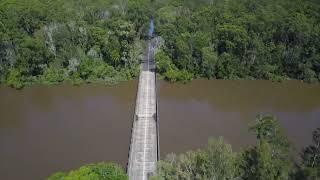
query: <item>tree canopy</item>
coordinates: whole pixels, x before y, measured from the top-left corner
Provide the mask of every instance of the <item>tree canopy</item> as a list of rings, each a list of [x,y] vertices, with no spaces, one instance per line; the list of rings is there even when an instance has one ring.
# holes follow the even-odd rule
[[[62,80],[74,82],[101,82],[108,83],[135,78],[139,71],[138,65],[143,56],[150,18],[154,17],[156,34],[166,40],[160,55],[156,56],[159,63],[158,69],[161,76],[172,82],[181,81],[185,82],[195,78],[201,77],[221,79],[263,79],[274,80],[297,79],[309,82],[317,82],[320,78],[320,6],[319,1],[309,0],[190,0],[92,0],[81,1],[73,0],[68,1],[58,0],[54,1],[40,0],[1,0],[0,5],[0,82],[18,88],[31,83],[59,83],[62,78],[51,78],[47,76],[48,69],[59,69],[63,72]],[[107,72],[118,72],[95,77],[91,75],[89,80],[79,76],[80,72],[79,65],[87,60],[94,61],[102,61],[96,65],[115,69]],[[12,79],[11,71],[18,72],[19,78]]]
[[[126,174],[122,168],[117,165],[108,163],[100,163],[96,164],[92,164],[88,165],[82,167],[77,170],[74,170],[67,173],[61,172],[56,173],[52,175],[47,179],[50,180],[128,180],[128,178]]]
[[[166,67],[170,74],[161,74],[168,79],[180,79],[170,75],[173,71],[186,71],[193,77],[202,77],[222,79],[265,79],[272,80],[297,79],[309,82],[317,82],[320,78],[320,28],[319,24],[320,14],[320,6],[319,1],[305,0],[216,0],[204,0],[200,1],[192,0],[183,1],[179,0],[154,1],[159,8],[156,12],[156,33],[166,40],[161,57],[167,56],[172,65]],[[159,56],[156,61],[161,61]],[[160,72],[164,72],[163,66]]]
[[[70,81],[75,83],[88,82],[96,82],[111,83],[130,79],[136,77],[139,71],[139,65],[144,53],[144,44],[143,39],[145,35],[144,31],[150,15],[149,4],[149,0],[142,0],[138,1],[128,0],[119,1],[115,0],[92,0],[82,1],[72,0],[68,1],[60,0],[55,1],[39,0],[2,0],[0,6],[0,82],[5,83],[10,86],[20,88],[25,85],[35,83],[56,84],[63,81]]]

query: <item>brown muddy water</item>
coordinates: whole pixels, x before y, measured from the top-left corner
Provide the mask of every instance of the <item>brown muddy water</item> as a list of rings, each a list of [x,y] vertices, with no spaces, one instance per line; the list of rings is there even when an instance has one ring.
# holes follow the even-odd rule
[[[109,161],[119,163],[125,167],[127,160],[137,82],[133,81],[110,87],[99,85],[88,85],[77,87],[69,85],[62,85],[54,87],[35,86],[19,91],[4,87],[0,87],[0,179],[9,180],[18,180],[44,179],[53,172],[74,169],[85,164],[104,161]],[[294,81],[279,83],[274,83],[267,81],[241,81],[197,80],[185,85],[160,82],[159,89],[160,147],[162,158],[166,154],[172,152],[178,153],[205,146],[209,137],[216,137],[223,136],[227,142],[231,143],[236,151],[255,142],[254,136],[248,132],[248,124],[252,123],[258,113],[272,113],[278,117],[286,133],[298,151],[304,146],[310,143],[312,130],[320,126],[320,85],[311,85]]]

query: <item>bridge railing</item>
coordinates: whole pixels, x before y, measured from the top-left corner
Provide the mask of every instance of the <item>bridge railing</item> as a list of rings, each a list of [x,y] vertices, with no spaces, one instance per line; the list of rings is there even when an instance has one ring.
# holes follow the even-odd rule
[[[129,172],[131,169],[132,156],[131,158],[132,147],[134,139],[133,134],[134,136],[134,126],[137,119],[137,112],[136,112],[137,110],[138,104],[137,100],[139,95],[140,84],[141,78],[141,72],[139,75],[139,80],[137,84],[137,92],[135,98],[135,105],[134,109],[132,125],[131,127],[130,144],[128,154],[128,160],[126,168],[127,168],[126,170],[128,175],[132,172]]]
[[[160,161],[160,133],[159,129],[160,131],[159,122],[159,112],[158,108],[159,106],[158,102],[159,104],[158,98],[159,90],[158,86],[157,71],[157,63],[155,57],[155,52],[153,51],[154,68],[155,84],[156,101],[156,121],[157,137],[157,161]],[[157,166],[157,172],[159,175],[160,171],[160,170]]]

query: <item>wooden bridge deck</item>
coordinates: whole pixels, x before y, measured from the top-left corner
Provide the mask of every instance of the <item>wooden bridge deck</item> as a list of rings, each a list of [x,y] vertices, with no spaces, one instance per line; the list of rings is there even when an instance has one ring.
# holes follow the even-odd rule
[[[154,49],[151,42],[149,43],[148,48],[146,59],[141,66],[141,73],[140,73],[138,90],[136,102],[136,107],[131,138],[129,157],[127,171],[130,180],[147,180],[151,176],[156,173],[156,165],[158,158],[158,141],[157,118],[156,86],[155,71],[154,53]]]

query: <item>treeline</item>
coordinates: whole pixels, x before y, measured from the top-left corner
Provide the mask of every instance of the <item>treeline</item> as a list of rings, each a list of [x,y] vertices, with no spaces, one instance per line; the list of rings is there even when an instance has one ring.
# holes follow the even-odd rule
[[[320,2],[315,0],[200,0],[166,0],[162,1],[155,1],[156,13],[156,33],[166,41],[162,52],[157,53],[158,71],[169,81],[184,81],[199,77],[223,79],[263,79],[274,80],[297,79],[309,82],[318,82],[320,78]]]
[[[142,41],[148,29],[149,20],[151,12],[149,8],[150,4],[150,0],[57,0],[53,1],[45,0],[2,0],[0,3],[0,83],[4,83],[10,86],[20,88],[25,85],[34,83],[55,84],[64,81],[70,81],[76,84],[84,82],[96,82],[111,83],[136,77],[139,71],[138,66],[144,52],[144,42]]]
[[[295,161],[293,149],[287,138],[282,131],[276,118],[272,116],[258,116],[254,124],[250,129],[257,136],[257,145],[248,147],[240,151],[239,153],[233,152],[231,145],[226,143],[222,138],[216,139],[210,139],[206,148],[187,152],[179,155],[169,154],[164,160],[159,162],[159,177],[153,177],[153,180],[188,180],[193,179],[204,180],[215,179],[219,180],[228,179],[259,180],[316,180],[320,179],[320,127],[313,134],[313,144],[302,150],[301,157],[302,161]]]
[[[64,81],[70,81],[76,84],[84,82],[99,82],[110,83],[133,78],[137,76],[139,70],[138,65],[143,53],[150,17],[154,17],[156,25],[156,34],[165,40],[162,50],[157,53],[158,71],[165,79],[172,81],[186,81],[199,77],[222,79],[268,79],[272,80],[297,79],[309,82],[318,82],[320,77],[320,2],[315,0],[182,0],[72,0],[68,1],[60,0],[53,1],[45,0],[1,0],[0,5],[0,83],[19,88],[27,84],[37,83],[54,84]]]

